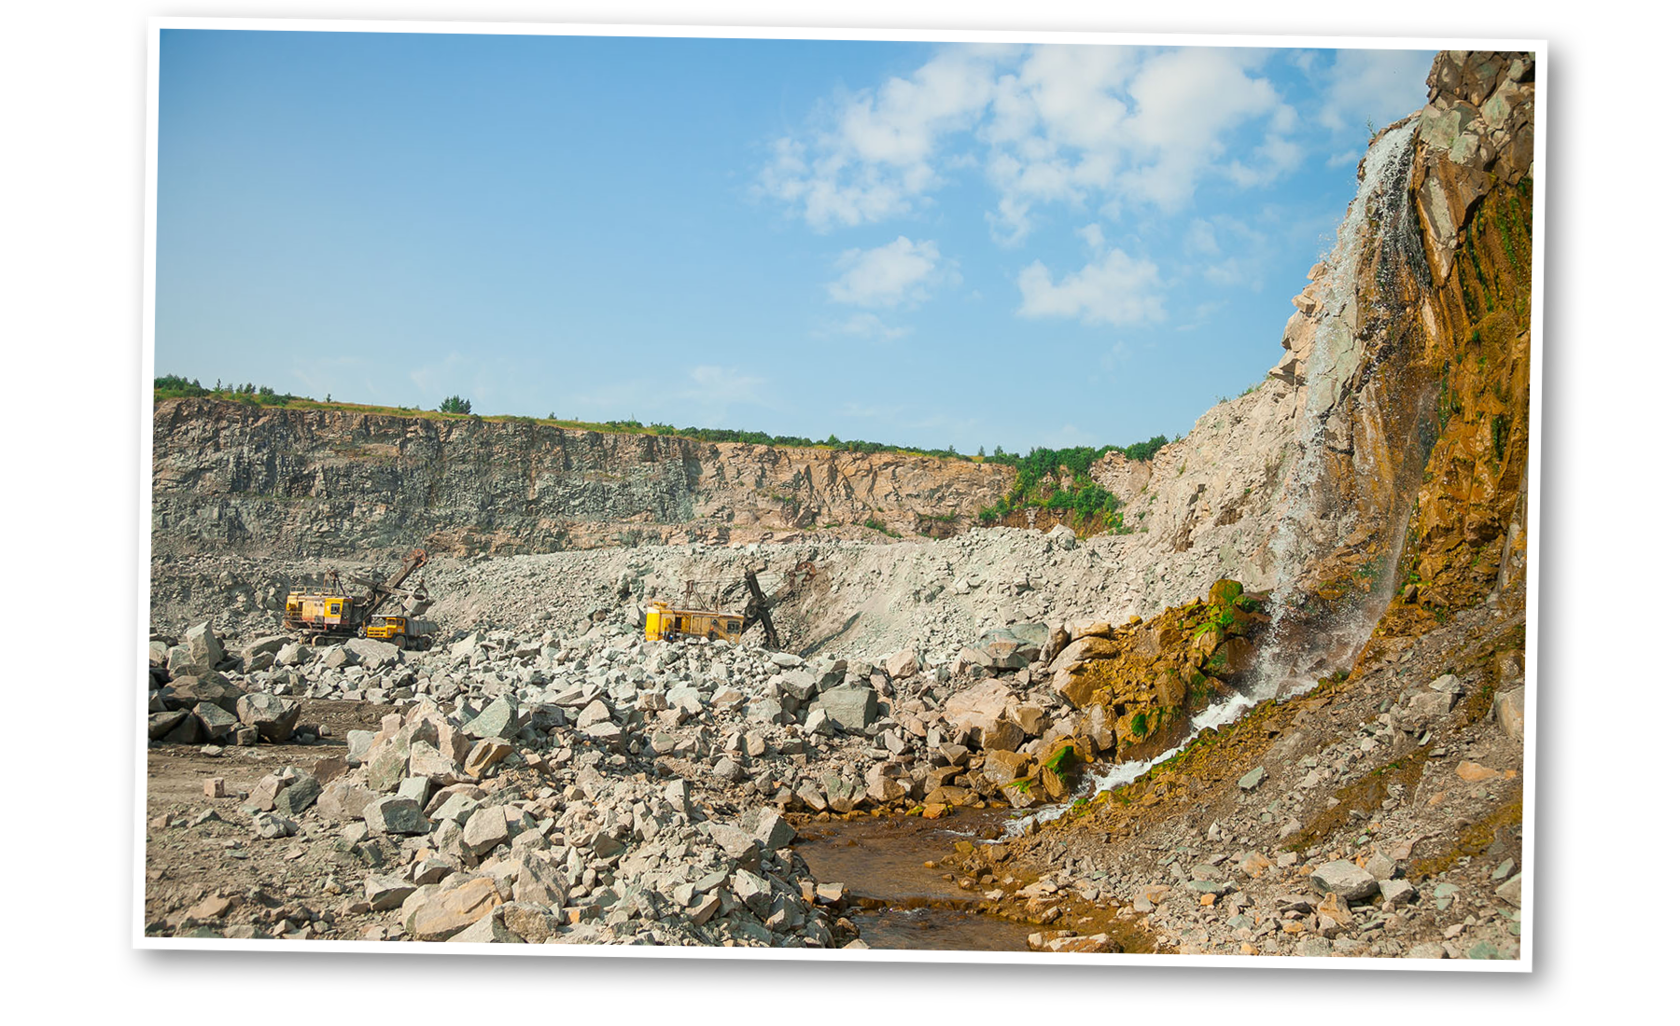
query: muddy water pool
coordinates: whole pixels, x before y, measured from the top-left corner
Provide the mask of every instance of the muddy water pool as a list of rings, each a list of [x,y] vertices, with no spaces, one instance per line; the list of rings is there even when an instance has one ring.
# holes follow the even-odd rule
[[[905,817],[886,817],[808,824],[801,832],[796,848],[820,883],[845,883],[854,904],[845,914],[858,928],[862,941],[876,949],[1017,951],[1028,950],[1027,937],[1035,928],[978,912],[979,896],[943,878],[941,870],[927,868],[924,863],[944,858],[957,840],[975,841],[997,836],[1005,821],[1004,811],[963,809],[939,821]]]

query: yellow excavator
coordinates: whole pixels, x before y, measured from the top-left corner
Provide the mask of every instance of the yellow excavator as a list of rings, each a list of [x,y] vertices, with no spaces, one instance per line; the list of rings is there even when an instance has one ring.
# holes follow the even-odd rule
[[[676,641],[691,637],[712,640],[723,639],[737,645],[744,633],[756,624],[763,628],[767,649],[781,649],[780,639],[770,617],[770,610],[774,602],[766,597],[753,570],[748,569],[743,578],[748,594],[747,607],[740,613],[722,611],[722,582],[687,581],[681,608],[660,600],[652,600],[645,609],[645,640]],[[789,572],[788,588],[778,600],[796,590],[814,575],[814,566],[806,560]],[[708,594],[708,583],[713,589]]]
[[[347,594],[336,571],[328,571],[324,588],[319,592],[292,592],[287,596],[283,625],[314,645],[351,637],[363,637],[390,642],[401,648],[423,649],[429,647],[437,630],[436,624],[419,618],[431,604],[422,580],[405,591],[401,589],[405,581],[428,560],[427,553],[418,547],[410,551],[397,571],[384,581],[352,576],[351,582],[366,589],[360,594]],[[402,613],[380,613],[387,602],[401,596]]]

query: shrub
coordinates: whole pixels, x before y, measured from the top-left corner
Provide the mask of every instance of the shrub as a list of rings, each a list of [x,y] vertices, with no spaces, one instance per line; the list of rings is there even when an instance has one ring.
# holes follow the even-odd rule
[[[451,395],[440,404],[439,411],[444,413],[455,414],[471,414],[471,402],[457,395]]]
[[[183,377],[172,374],[154,378],[154,399],[209,396],[212,390],[204,388],[196,379],[189,381]]]

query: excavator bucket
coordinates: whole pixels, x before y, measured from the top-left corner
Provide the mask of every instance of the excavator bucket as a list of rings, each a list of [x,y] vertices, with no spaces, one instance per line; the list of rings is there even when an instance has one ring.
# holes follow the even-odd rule
[[[748,569],[743,576],[750,595],[746,609],[743,614],[744,630],[756,622],[762,626],[765,633],[768,648],[778,651],[781,647],[779,639],[769,614],[770,606],[758,582],[756,573]]]

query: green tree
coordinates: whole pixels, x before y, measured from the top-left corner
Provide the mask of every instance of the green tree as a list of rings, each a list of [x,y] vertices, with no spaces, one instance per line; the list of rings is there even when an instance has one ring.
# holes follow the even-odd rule
[[[471,414],[471,402],[457,395],[451,395],[442,402],[439,408],[440,412],[455,414]]]

